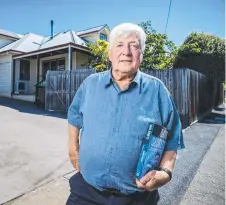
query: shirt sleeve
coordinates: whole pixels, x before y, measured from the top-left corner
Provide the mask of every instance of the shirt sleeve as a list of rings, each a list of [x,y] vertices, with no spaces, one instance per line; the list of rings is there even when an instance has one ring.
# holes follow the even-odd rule
[[[68,111],[68,123],[78,128],[79,129],[81,129],[83,125],[83,118],[81,110],[82,102],[83,102],[84,90],[84,83],[82,83],[78,89],[69,108]]]
[[[164,121],[163,124],[166,128],[168,131],[168,140],[165,149],[165,151],[174,151],[179,150],[185,148],[184,141],[184,139],[182,131],[182,126],[179,114],[174,102],[169,92],[165,86],[163,84],[160,89],[160,97],[161,95],[160,105]]]
[[[168,140],[166,145],[166,149],[164,150],[168,151],[179,150],[185,148],[182,130],[182,127],[179,114],[178,113],[177,109],[174,102],[170,96],[171,106],[172,104],[172,109],[169,114],[169,120],[166,126],[167,129],[169,133],[168,134],[169,139]]]

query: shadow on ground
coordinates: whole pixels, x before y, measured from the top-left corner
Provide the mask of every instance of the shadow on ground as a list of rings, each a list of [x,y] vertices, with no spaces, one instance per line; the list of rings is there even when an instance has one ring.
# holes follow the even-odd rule
[[[31,102],[24,101],[20,100],[12,99],[4,97],[0,97],[0,106],[8,107],[12,109],[18,110],[20,112],[32,114],[39,115],[55,117],[65,119],[67,119],[67,113],[65,112],[58,112],[54,111],[54,112],[44,110],[44,108],[38,106]]]
[[[222,112],[223,111],[225,111],[225,109],[226,108],[222,105],[212,110],[212,112],[205,117],[199,121],[199,123],[212,124],[225,124],[225,112],[224,113],[223,115]],[[221,112],[221,113],[217,113],[220,112]]]

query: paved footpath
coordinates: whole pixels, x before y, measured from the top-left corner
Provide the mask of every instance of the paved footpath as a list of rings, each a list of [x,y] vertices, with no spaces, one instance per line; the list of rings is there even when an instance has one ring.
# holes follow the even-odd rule
[[[196,175],[188,189],[180,204],[183,205],[225,205],[225,156],[224,152],[225,144],[225,126],[222,126],[218,134],[201,164]]]

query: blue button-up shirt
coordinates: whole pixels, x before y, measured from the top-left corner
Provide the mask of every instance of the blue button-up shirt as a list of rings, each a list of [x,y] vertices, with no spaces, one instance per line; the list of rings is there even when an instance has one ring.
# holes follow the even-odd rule
[[[138,191],[144,191],[137,187],[134,178],[143,140],[147,133],[149,121],[163,126],[168,129],[170,138],[167,142],[165,150],[176,150],[184,148],[181,123],[177,110],[168,91],[162,82],[158,79],[152,76],[146,74],[138,70],[134,79],[125,90],[120,90],[114,81],[111,74],[111,70],[93,74],[86,78],[78,89],[71,105],[68,111],[68,122],[73,125],[81,129],[79,157],[79,163],[82,175],[87,182],[98,189],[103,190],[109,188],[114,188],[119,190],[126,195]]]

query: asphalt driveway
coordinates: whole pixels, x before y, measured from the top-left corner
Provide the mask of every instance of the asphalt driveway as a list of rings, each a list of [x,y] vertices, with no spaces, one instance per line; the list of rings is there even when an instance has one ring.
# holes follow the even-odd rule
[[[23,194],[65,174],[73,171],[73,168],[69,161],[67,153],[67,122],[65,113],[54,113],[45,111],[42,109],[37,107],[32,103],[26,102],[0,97],[0,177],[1,184],[0,189],[0,204],[10,200]]]

